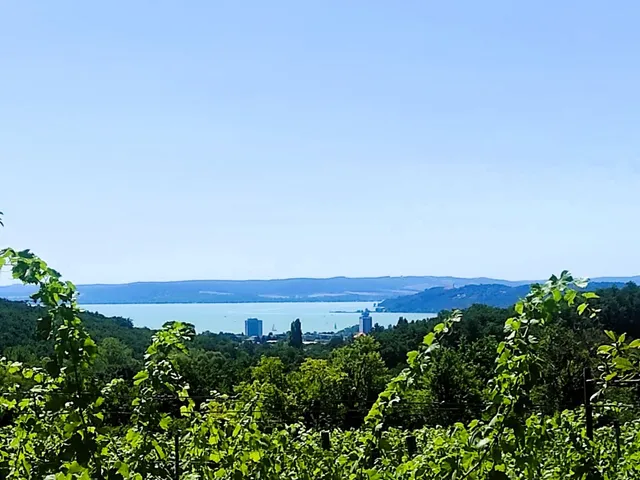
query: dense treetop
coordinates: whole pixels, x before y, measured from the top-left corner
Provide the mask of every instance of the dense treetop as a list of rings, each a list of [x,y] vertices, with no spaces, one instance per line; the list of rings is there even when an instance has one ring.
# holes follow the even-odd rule
[[[133,327],[130,320],[80,312],[75,287],[30,251],[0,250],[0,260],[11,267],[15,278],[38,287],[32,298],[37,306],[16,302],[0,301],[0,347],[5,357],[0,360],[0,474],[3,478],[90,479],[291,479],[412,480],[422,478],[451,480],[569,478],[584,480],[635,479],[640,471],[640,427],[636,421],[638,393],[632,386],[640,377],[639,288],[633,284],[590,292],[567,272],[536,286],[510,310],[475,304],[463,311],[441,312],[436,319],[408,322],[402,318],[389,330],[376,325],[371,334],[309,346],[301,345],[301,321],[293,321],[290,338],[276,344],[247,342],[231,334],[195,333],[193,325],[170,321],[158,332]],[[597,431],[584,426],[582,403],[582,371],[591,366],[596,374]]]
[[[388,311],[410,313],[419,312],[426,313],[446,310],[467,308],[475,304],[480,304],[505,308],[513,305],[529,292],[531,285],[527,284],[521,285],[507,285],[499,283],[491,284],[473,284],[461,286],[454,288],[436,287],[427,289],[421,292],[387,299],[379,304]],[[593,291],[614,286],[623,287],[623,282],[593,282],[588,285],[588,290]]]
[[[359,339],[336,337],[328,344],[302,345],[300,321],[293,321],[290,339],[274,344],[248,342],[233,334],[203,332],[195,335],[189,346],[189,355],[182,355],[177,359],[180,370],[191,386],[193,394],[206,398],[213,391],[250,396],[258,389],[277,395],[270,402],[288,406],[282,417],[277,407],[274,415],[282,422],[305,418],[308,422],[345,427],[357,425],[388,380],[407,365],[407,354],[420,346],[425,335],[451,313],[443,310],[436,318],[409,322],[401,317],[391,329],[376,325],[368,337]],[[452,403],[461,406],[445,417],[429,408],[415,409],[410,418],[394,418],[397,423],[425,424],[450,423],[467,417],[475,410],[467,404],[481,402],[483,387],[493,374],[495,348],[504,334],[504,323],[513,313],[513,308],[500,308],[477,304],[465,309],[455,331],[443,341],[443,350],[433,357],[421,388],[415,395],[419,404]],[[579,405],[582,400],[581,369],[591,365],[589,358],[605,337],[603,331],[627,332],[631,336],[640,338],[640,288],[633,283],[620,288],[614,287],[599,290],[595,304],[601,311],[597,320],[586,319],[567,309],[540,339],[541,353],[546,360],[541,381],[533,394],[537,403],[548,411],[563,407]],[[85,312],[80,316],[98,347],[94,377],[104,384],[114,378],[131,379],[142,364],[144,352],[151,342],[152,329],[134,327],[129,319],[103,316],[97,313]],[[40,366],[52,350],[51,342],[38,339],[36,326],[42,310],[22,302],[0,300],[0,352],[10,359]],[[313,405],[317,415],[308,418],[308,405]],[[261,373],[274,369],[281,373],[277,375]],[[317,388],[307,388],[314,383],[317,378]]]

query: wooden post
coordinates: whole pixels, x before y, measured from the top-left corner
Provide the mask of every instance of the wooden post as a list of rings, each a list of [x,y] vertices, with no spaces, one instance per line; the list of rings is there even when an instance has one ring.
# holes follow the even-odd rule
[[[330,433],[327,431],[322,431],[321,434],[321,444],[323,449],[328,451],[331,447],[330,437]]]
[[[614,428],[616,440],[617,454],[617,460],[619,461],[621,453],[620,436],[620,424],[618,419],[614,419]]]
[[[584,398],[586,421],[586,429],[587,437],[591,440],[593,440],[593,411],[591,403],[591,395],[590,391],[589,382],[591,375],[590,368],[585,368],[583,373],[584,391]]]
[[[381,457],[381,452],[379,448],[375,445],[371,450],[368,461],[367,463],[369,468],[372,468],[374,465],[376,460]]]
[[[100,459],[99,456],[96,460],[96,478],[99,480],[103,480],[102,468]]]
[[[417,445],[415,436],[411,435],[407,436],[405,441],[408,454],[411,456],[415,455],[417,451]]]
[[[180,464],[179,441],[179,434],[177,431],[174,435],[174,462],[175,460],[174,469],[174,480],[180,480]]]

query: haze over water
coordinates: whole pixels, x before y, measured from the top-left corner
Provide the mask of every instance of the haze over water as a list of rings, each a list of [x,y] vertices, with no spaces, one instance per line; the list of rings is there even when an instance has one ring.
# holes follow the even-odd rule
[[[107,316],[119,316],[129,318],[139,327],[160,328],[166,321],[179,320],[194,324],[197,331],[226,332],[242,333],[244,329],[244,322],[247,318],[254,317],[263,320],[264,335],[268,334],[275,325],[275,334],[288,331],[293,320],[300,318],[304,332],[340,330],[358,323],[360,314],[355,311],[367,308],[373,310],[373,303],[367,302],[284,302],[282,303],[230,303],[208,304],[121,304],[87,305],[81,306],[88,311],[96,311]],[[414,313],[377,313],[372,313],[373,322],[386,327],[390,324],[396,324],[399,317],[415,320],[432,317],[434,314]],[[354,313],[331,313],[340,311]]]

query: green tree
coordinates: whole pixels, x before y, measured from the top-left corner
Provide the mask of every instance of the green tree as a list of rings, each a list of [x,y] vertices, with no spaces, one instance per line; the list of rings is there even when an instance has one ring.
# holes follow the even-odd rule
[[[118,339],[113,337],[107,337],[98,344],[97,356],[95,361],[94,370],[97,376],[105,383],[115,378],[121,378],[130,381],[142,365],[142,362],[134,358],[132,349]]]
[[[308,359],[304,361],[298,370],[289,376],[289,387],[294,397],[298,410],[306,425],[319,428],[336,427],[342,426],[346,412],[346,408],[343,402],[345,390],[347,383],[347,375],[333,365],[326,359]]]
[[[534,404],[549,414],[569,408],[576,408],[584,402],[583,369],[590,366],[589,343],[594,351],[597,347],[595,340],[604,337],[595,332],[589,332],[590,339],[584,339],[584,332],[574,331],[561,324],[554,324],[547,327],[539,343],[539,355],[541,359],[540,380],[531,392],[531,397]]]
[[[302,335],[302,331],[300,319],[296,319],[295,321],[291,323],[291,327],[289,345],[295,348],[301,349],[303,345]]]
[[[484,408],[482,404],[483,400],[482,393],[483,386],[475,371],[475,366],[465,360],[462,354],[457,350],[445,348],[435,353],[424,378],[426,390],[428,394],[428,403],[425,407],[429,423],[436,425],[450,425],[456,422],[467,422],[481,415]]]
[[[238,399],[220,395],[195,408],[188,383],[180,371],[179,360],[190,353],[186,345],[195,336],[191,326],[173,321],[154,333],[141,369],[130,382],[118,378],[102,388],[95,386],[94,369],[101,351],[84,329],[73,284],[61,281],[58,273],[29,252],[0,251],[0,260],[8,261],[17,279],[39,286],[32,299],[44,305],[39,311],[38,331],[54,348],[44,370],[0,358],[0,470],[2,478],[51,480],[200,478],[233,479],[364,480],[463,479],[635,479],[640,468],[640,426],[633,420],[614,428],[606,425],[596,429],[593,440],[584,430],[584,410],[562,411],[546,417],[530,410],[532,391],[556,370],[545,373],[544,364],[551,357],[562,363],[566,345],[591,343],[589,330],[566,332],[589,322],[565,321],[563,304],[588,317],[598,315],[586,301],[596,295],[571,290],[574,280],[567,272],[533,288],[504,325],[505,334],[495,349],[495,371],[487,386],[487,409],[470,422],[446,427],[429,427],[412,430],[388,428],[390,416],[409,399],[437,402],[453,398],[464,402],[479,383],[465,347],[479,345],[483,339],[456,334],[460,312],[438,324],[410,324],[404,327],[429,328],[418,349],[407,353],[407,367],[388,383],[368,411],[365,424],[354,430],[333,429],[329,446],[326,435],[298,423],[301,418],[314,427],[337,426],[332,411],[350,413],[369,402],[370,394],[387,375],[377,341],[370,336],[360,337],[351,344],[333,351],[328,359],[306,359],[298,369],[276,357],[260,357],[267,347],[236,345],[231,349],[260,358]],[[607,342],[597,347],[601,392],[611,405],[610,382],[636,380],[640,371],[640,342],[606,330]],[[109,411],[121,393],[132,393],[130,418],[118,428],[109,423]],[[102,357],[117,365],[132,354],[115,339],[101,340]],[[618,403],[609,407],[616,416],[626,406]],[[492,344],[483,343],[475,351],[484,353]],[[357,426],[349,417],[341,426]]]
[[[234,384],[238,381],[236,374],[232,365],[233,361],[227,358],[223,353],[216,351],[207,351],[200,349],[190,349],[189,353],[179,357],[177,364],[180,372],[191,387],[191,395],[201,401],[210,396],[213,391],[224,393],[232,393]]]
[[[261,413],[263,420],[268,423],[284,424],[298,419],[294,398],[289,390],[285,366],[279,358],[263,356],[255,367],[251,367],[251,381],[245,382],[236,387],[236,391],[242,403],[253,404]]]
[[[351,344],[333,351],[330,358],[332,366],[346,375],[345,392],[343,402],[349,411],[349,415],[346,420],[345,425],[351,427],[359,425],[371,406],[375,401],[379,393],[383,390],[388,379],[388,371],[380,354],[380,345],[372,336],[364,335],[359,337]]]

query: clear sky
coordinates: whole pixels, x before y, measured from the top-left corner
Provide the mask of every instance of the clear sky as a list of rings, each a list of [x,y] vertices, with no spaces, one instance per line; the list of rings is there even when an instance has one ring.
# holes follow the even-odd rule
[[[640,274],[638,249],[640,192],[640,1],[536,1],[245,1],[0,1],[0,208],[5,214],[0,244],[32,249],[77,283],[218,278],[257,278],[396,275],[408,274],[542,278],[566,268],[584,276]]]

